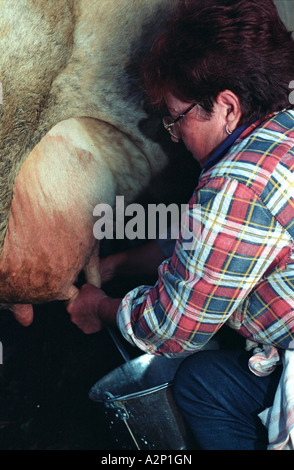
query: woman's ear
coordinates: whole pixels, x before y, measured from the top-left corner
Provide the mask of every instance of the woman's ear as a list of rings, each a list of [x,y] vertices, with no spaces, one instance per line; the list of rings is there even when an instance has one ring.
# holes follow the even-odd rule
[[[229,90],[224,90],[218,94],[216,102],[222,109],[222,116],[224,121],[224,125],[227,126],[230,130],[232,132],[237,128],[242,116],[242,113],[240,101],[236,94]]]

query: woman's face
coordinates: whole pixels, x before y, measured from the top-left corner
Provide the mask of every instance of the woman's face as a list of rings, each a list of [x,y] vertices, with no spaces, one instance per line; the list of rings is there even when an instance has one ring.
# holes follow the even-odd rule
[[[195,107],[179,120],[176,126],[187,149],[192,153],[194,158],[203,166],[213,152],[228,136],[226,129],[228,122],[229,109],[227,104],[222,101],[215,103],[214,109],[210,119],[199,112],[199,108]],[[190,103],[182,102],[171,94],[168,94],[165,99],[167,107],[174,120],[181,114],[192,104]],[[171,137],[174,142],[179,141]],[[231,126],[230,130],[235,130]]]

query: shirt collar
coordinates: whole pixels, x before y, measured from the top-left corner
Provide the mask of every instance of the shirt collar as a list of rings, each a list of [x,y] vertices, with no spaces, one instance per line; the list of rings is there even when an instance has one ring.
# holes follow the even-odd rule
[[[222,144],[214,151],[206,162],[203,168],[203,172],[207,171],[223,158],[230,148],[247,127],[249,127],[254,121],[249,122],[251,123],[247,123],[240,126],[235,129],[232,134],[228,136]]]

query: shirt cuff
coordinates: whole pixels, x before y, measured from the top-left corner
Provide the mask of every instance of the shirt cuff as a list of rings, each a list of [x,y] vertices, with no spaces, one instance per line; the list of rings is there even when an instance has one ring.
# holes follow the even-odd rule
[[[128,293],[123,299],[119,307],[117,314],[117,325],[120,331],[123,336],[127,341],[145,352],[145,353],[154,354],[155,350],[154,346],[147,344],[143,341],[136,338],[133,328],[133,325],[131,319],[132,311],[141,304],[142,304],[145,298],[145,295],[150,288],[149,286],[139,286]]]

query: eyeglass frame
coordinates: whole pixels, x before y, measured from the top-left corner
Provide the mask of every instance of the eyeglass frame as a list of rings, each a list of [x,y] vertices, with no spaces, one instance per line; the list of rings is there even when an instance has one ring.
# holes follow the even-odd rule
[[[172,116],[164,116],[162,120],[162,123],[166,131],[174,138],[179,141],[182,139],[173,134],[171,129],[176,123],[190,112],[198,103],[195,103],[191,105],[182,113],[170,123],[168,124],[165,123],[164,120],[171,117]]]

